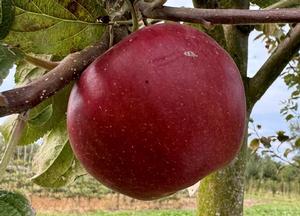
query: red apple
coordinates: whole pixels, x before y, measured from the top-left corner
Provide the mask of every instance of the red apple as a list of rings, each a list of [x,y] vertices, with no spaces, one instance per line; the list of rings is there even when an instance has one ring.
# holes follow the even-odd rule
[[[70,96],[67,115],[67,122],[70,141],[76,156],[88,172],[103,184],[119,192],[138,199],[147,200],[154,199],[169,195],[179,190],[192,185],[207,175],[229,163],[235,156],[240,149],[245,123],[245,100],[244,89],[238,69],[229,55],[215,41],[205,34],[185,25],[175,24],[159,24],[144,28],[129,36],[97,59],[85,70],[80,79],[74,87]]]

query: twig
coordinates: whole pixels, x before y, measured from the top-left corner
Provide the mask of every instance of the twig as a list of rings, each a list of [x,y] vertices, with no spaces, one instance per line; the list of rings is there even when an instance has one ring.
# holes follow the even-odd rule
[[[133,23],[133,21],[131,20],[120,20],[116,21],[111,21],[107,24],[110,25],[132,25]]]
[[[138,20],[137,15],[135,9],[130,0],[125,0],[125,1],[127,4],[130,10],[131,15],[132,19],[133,26],[132,28],[132,32],[136,31],[137,29],[138,31]]]
[[[168,20],[175,21],[180,21],[196,23],[203,23],[203,21],[213,24],[246,24],[269,23],[293,23],[300,22],[300,9],[286,9],[264,10],[256,10],[234,9],[209,9],[187,8],[165,7],[151,8],[151,3],[148,3],[143,0],[139,0],[136,4],[141,11],[142,15],[148,18]]]
[[[292,166],[296,168],[300,169],[300,166],[297,165],[293,163],[286,159],[285,159],[272,150],[269,150],[267,151],[273,155],[273,157],[276,157],[286,163],[287,163]]]
[[[113,32],[114,25],[110,26],[109,27],[109,48],[113,46],[114,36],[114,30]]]
[[[297,24],[289,34],[285,40],[281,42],[278,47],[264,64],[255,75],[254,77],[249,80],[249,100],[252,105],[259,100],[262,96],[283,70],[290,61],[295,54],[299,51],[300,47],[300,24]]]
[[[281,0],[281,1],[274,3],[276,4],[271,5],[264,9],[269,9],[284,8],[288,8],[293,7],[297,5],[300,5],[300,1],[298,0]]]
[[[25,56],[25,60],[30,63],[38,67],[39,67],[43,68],[47,70],[51,70],[55,68],[59,63],[60,62],[55,62],[49,61],[42,59],[31,56],[27,54]]]
[[[17,146],[18,145],[22,135],[22,131],[24,130],[26,124],[27,118],[27,112],[20,114],[14,123],[12,131],[10,135],[10,137],[2,159],[0,163],[0,180],[4,177],[5,173],[5,171],[10,161]]]
[[[88,47],[81,51],[69,55],[61,61],[59,65],[53,69],[43,76],[22,87],[17,88],[0,93],[0,116],[5,116],[14,113],[20,113],[28,110],[39,104],[41,102],[57,92],[68,84],[73,80],[78,79],[82,71],[99,56],[105,52],[109,47],[109,34],[107,30],[102,37],[100,42],[92,46]],[[127,30],[125,31],[126,27],[120,27],[115,30],[115,42],[119,41],[127,35]]]

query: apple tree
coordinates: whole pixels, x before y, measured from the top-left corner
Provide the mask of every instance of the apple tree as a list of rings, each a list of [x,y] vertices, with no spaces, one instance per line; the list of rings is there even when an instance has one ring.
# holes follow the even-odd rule
[[[254,0],[224,1],[209,0],[205,1],[193,0],[195,8],[191,9],[161,6],[167,1],[161,0],[146,1],[142,0],[131,1],[127,0],[75,0],[58,1],[54,0],[0,0],[0,7],[0,73],[2,82],[15,64],[16,72],[14,76],[16,88],[0,93],[0,116],[8,116],[1,127],[1,132],[7,145],[0,166],[0,179],[4,172],[17,145],[29,145],[43,137],[43,142],[34,161],[34,170],[36,174],[32,179],[36,184],[47,187],[60,187],[72,182],[85,172],[74,155],[70,145],[66,128],[66,115],[68,98],[72,87],[83,71],[99,56],[105,53],[108,49],[139,28],[166,20],[185,23],[205,32],[211,36],[231,55],[239,69],[244,87],[244,92],[246,96],[247,114],[248,119],[255,104],[262,96],[291,60],[299,55],[300,39],[300,24],[292,24],[300,22],[299,1],[273,0],[264,1]],[[244,130],[245,137],[240,152],[229,166],[209,176],[201,181],[198,199],[198,215],[243,215],[243,205],[244,176],[246,160],[247,140],[247,129]],[[255,28],[263,32],[267,43],[273,45],[270,57],[251,79],[247,74],[248,35]],[[34,214],[27,204],[15,194],[17,202],[23,202],[28,215]],[[250,3],[267,10],[249,11]],[[289,31],[282,31],[282,26],[273,23],[290,23],[284,27]]]

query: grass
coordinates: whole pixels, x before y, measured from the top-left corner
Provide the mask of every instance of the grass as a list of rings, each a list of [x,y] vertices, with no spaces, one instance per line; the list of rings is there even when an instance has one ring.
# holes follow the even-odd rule
[[[164,210],[166,211],[156,210],[149,210],[147,211],[139,211],[135,212],[131,211],[113,212],[98,212],[82,214],[83,213],[77,214],[39,214],[36,216],[80,216],[78,215],[87,216],[191,216],[195,215],[192,211],[188,211],[174,210],[170,211]]]
[[[87,216],[195,216],[195,213],[192,211],[180,211],[172,210],[174,211],[169,211],[151,210],[153,211],[149,211],[127,212],[128,211],[120,212],[101,212],[73,214],[38,214],[38,216],[80,216],[78,215]],[[269,204],[261,204],[263,205],[259,205],[248,208],[245,211],[245,216],[300,216],[300,206],[285,204],[281,205]]]
[[[281,197],[279,196],[275,197],[267,196],[247,195],[246,198],[254,201],[255,203],[254,205],[245,209],[245,216],[300,216],[300,199],[296,198]],[[196,216],[195,211],[169,210],[146,210],[144,211],[128,211],[106,212],[98,212],[71,214],[62,213],[42,214],[37,214],[37,216],[98,216]]]
[[[270,204],[267,204],[263,205],[259,205],[249,208],[245,210],[245,216],[289,216],[300,216],[300,206],[298,206],[291,204],[292,205],[286,204],[280,205]]]
[[[249,198],[258,202],[259,203],[249,208],[245,208],[245,216],[277,216],[300,216],[300,200],[298,196],[296,197],[291,198],[287,197],[279,196],[272,197],[269,193],[269,196],[255,195],[247,195],[246,198]]]

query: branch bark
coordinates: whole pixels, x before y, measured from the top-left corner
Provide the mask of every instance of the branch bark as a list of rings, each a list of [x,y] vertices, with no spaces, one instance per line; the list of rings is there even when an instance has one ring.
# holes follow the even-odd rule
[[[299,51],[300,47],[300,24],[297,24],[286,39],[282,42],[274,52],[259,70],[254,77],[249,80],[249,86],[248,91],[249,99],[249,103],[253,106],[262,96],[285,68],[295,54]]]
[[[64,58],[59,64],[45,75],[22,87],[17,88],[0,93],[0,116],[5,116],[14,113],[20,113],[28,110],[54,94],[72,81],[79,78],[82,71],[99,56],[105,52],[109,47],[109,35],[107,31],[98,43],[92,46],[88,47],[83,50],[79,52],[73,53]],[[124,28],[119,28],[115,35],[115,42],[121,40],[124,36]]]
[[[203,23],[203,21],[209,22],[212,24],[247,24],[270,23],[293,23],[300,22],[300,9],[288,9],[260,10],[233,9],[206,9],[190,8],[162,7],[152,8],[151,3],[148,3],[143,0],[136,2],[136,6],[140,9],[142,14],[147,18],[168,20],[175,21],[181,21],[195,23]]]

